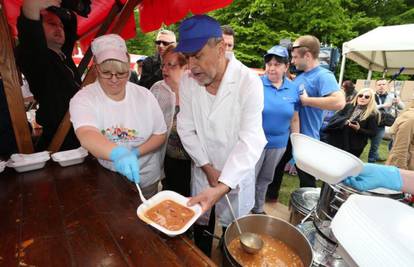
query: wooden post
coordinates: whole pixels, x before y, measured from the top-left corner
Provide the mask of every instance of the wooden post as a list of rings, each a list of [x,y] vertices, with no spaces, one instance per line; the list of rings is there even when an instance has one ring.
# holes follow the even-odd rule
[[[125,4],[122,9],[119,13],[117,17],[114,25],[110,32],[115,33],[120,33],[123,28],[128,20],[130,15],[133,14],[134,8],[143,0],[128,0]],[[64,117],[48,148],[49,151],[55,152],[59,150],[71,126],[70,117],[69,112],[67,112]],[[82,87],[94,81],[96,76],[95,71],[89,71],[85,78],[82,84]],[[102,29],[105,26],[109,27],[110,23],[107,22],[112,22],[112,18],[108,16],[104,23],[99,31],[99,33],[103,34],[107,31]]]
[[[12,38],[5,14],[4,9],[3,0],[0,3],[0,35],[2,42],[0,46],[0,73],[2,77],[4,88],[12,123],[18,149],[19,153],[33,153],[34,150],[25,110],[23,98],[19,81],[19,75],[17,71],[16,63],[14,55],[13,46],[14,42]]]

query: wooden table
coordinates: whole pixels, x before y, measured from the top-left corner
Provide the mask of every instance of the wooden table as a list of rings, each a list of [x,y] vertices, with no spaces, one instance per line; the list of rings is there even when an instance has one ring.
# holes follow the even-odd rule
[[[82,164],[63,168],[50,160],[44,169],[19,174],[8,167],[0,176],[0,266],[150,266],[216,266],[213,262],[200,251],[189,239],[182,235],[174,238],[170,238],[158,232],[138,219],[136,209],[141,202],[133,186],[118,174],[109,171],[100,166],[96,159],[89,158]]]

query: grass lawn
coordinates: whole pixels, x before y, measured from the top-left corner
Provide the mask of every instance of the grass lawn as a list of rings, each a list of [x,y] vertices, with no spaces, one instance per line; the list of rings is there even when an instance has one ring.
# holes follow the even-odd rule
[[[298,176],[292,176],[288,174],[285,174],[283,178],[278,201],[284,205],[288,205],[291,193],[298,188],[299,188],[299,180]],[[379,152],[381,158],[387,158],[388,154],[388,141],[383,140],[380,145]],[[365,148],[365,149],[362,155],[361,154],[361,159],[365,162],[367,162],[368,153],[370,145],[369,143]],[[318,186],[321,186],[321,182],[319,180],[318,182]]]

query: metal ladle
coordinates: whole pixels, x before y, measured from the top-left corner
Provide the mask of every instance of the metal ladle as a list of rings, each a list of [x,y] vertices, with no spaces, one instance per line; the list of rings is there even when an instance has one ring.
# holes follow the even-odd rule
[[[264,244],[262,239],[261,239],[259,235],[250,232],[246,232],[242,233],[242,232],[237,219],[234,213],[232,206],[228,197],[226,193],[225,198],[229,207],[240,236],[239,237],[241,245],[244,251],[251,254],[255,254],[261,250]]]

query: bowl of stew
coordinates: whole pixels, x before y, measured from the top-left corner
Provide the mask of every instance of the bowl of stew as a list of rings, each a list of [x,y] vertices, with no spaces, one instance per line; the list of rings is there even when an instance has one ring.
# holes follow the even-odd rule
[[[140,219],[158,230],[171,237],[184,233],[199,217],[202,213],[201,205],[196,205],[189,207],[187,206],[188,198],[181,195],[173,191],[166,190],[158,193],[139,206],[137,210],[137,214]]]

